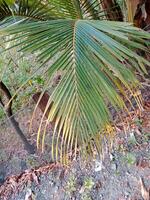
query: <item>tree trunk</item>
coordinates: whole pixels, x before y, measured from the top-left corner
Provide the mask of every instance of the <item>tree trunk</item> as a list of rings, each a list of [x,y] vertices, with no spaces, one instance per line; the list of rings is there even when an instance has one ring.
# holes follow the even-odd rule
[[[147,0],[145,4],[145,8],[146,10],[147,16],[145,21],[147,26],[149,26],[149,31],[150,29],[150,1],[148,0]]]
[[[6,86],[1,80],[0,83],[0,89],[4,94],[4,95],[6,98],[8,102],[6,103],[7,105],[9,101],[9,105],[5,108],[6,106],[4,102],[3,102],[1,98],[0,97],[0,102],[3,107],[4,107],[8,118],[9,118],[9,120],[14,128],[16,132],[19,136],[23,143],[25,148],[28,152],[28,153],[32,154],[36,153],[35,152],[34,146],[29,143],[23,132],[20,127],[18,122],[16,121],[14,115],[13,117],[12,108],[12,97],[10,93],[10,92]]]
[[[134,25],[139,28],[141,28],[150,33],[150,0],[136,0],[136,4],[135,1],[129,2],[131,3],[133,8],[135,8],[134,18],[133,19]],[[144,57],[149,61],[150,61],[150,54],[143,51],[140,51],[140,54]],[[149,68],[147,68],[148,74],[150,74],[150,72]],[[133,13],[134,11],[134,10],[132,11]]]
[[[137,27],[142,28],[146,30],[150,30],[150,0],[138,0],[130,1],[132,0],[127,0],[128,15],[128,19],[130,22],[134,22],[134,25]]]

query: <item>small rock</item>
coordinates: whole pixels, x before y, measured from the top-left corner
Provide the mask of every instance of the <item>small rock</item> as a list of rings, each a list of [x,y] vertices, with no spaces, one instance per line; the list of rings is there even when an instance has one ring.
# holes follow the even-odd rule
[[[128,172],[127,170],[126,175],[130,176],[131,174],[129,170]]]
[[[116,163],[112,163],[111,165],[111,169],[115,171],[117,170],[117,164]]]
[[[127,198],[131,195],[130,194],[129,192],[125,192],[125,198]]]
[[[27,165],[25,161],[23,160],[22,159],[20,164],[21,168],[21,171],[25,171],[27,169]]]
[[[0,185],[4,183],[6,174],[6,166],[4,164],[0,164]]]
[[[49,185],[52,186],[54,185],[54,183],[51,179],[51,181],[49,181]]]
[[[5,177],[4,173],[0,173],[0,185],[4,183]]]
[[[101,200],[103,199],[103,195],[101,194],[100,193],[99,198]]]
[[[80,195],[81,194],[85,191],[85,187],[84,189],[83,185],[79,191]]]
[[[115,160],[115,156],[111,153],[110,154],[110,160],[113,161]]]
[[[103,166],[102,167],[102,162],[96,161],[95,162],[95,172],[97,172],[101,171]]]
[[[100,190],[98,189],[102,188],[102,184],[100,180],[99,179],[96,183],[95,188],[96,190]]]
[[[60,187],[56,186],[54,187],[53,188],[53,192],[54,194],[58,192],[59,188]]]

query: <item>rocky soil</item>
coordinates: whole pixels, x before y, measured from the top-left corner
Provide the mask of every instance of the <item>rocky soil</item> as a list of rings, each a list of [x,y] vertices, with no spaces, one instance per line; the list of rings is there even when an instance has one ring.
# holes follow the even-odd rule
[[[70,199],[82,200],[149,200],[150,182],[150,103],[150,99],[146,92],[145,97],[144,111],[141,114],[137,108],[132,114],[133,119],[125,134],[123,131],[121,122],[117,127],[117,131],[111,151],[105,144],[105,149],[102,158],[99,158],[96,154],[95,158],[90,158],[85,163],[78,155],[77,160],[71,160],[69,166],[61,166],[60,164],[51,162],[50,151],[51,137],[50,137],[52,130],[49,126],[46,141],[46,150],[43,154],[39,151],[34,155],[30,155],[24,150],[21,142],[10,125],[7,119],[3,122],[1,122],[0,129],[1,140],[0,141],[0,181],[1,185],[0,190],[0,200],[72,200]],[[41,115],[39,109],[36,114],[36,118],[33,123],[32,130],[29,134],[29,122],[31,118],[31,114],[33,110],[31,105],[29,105],[24,111],[17,114],[16,117],[31,143],[36,144],[36,135]]]

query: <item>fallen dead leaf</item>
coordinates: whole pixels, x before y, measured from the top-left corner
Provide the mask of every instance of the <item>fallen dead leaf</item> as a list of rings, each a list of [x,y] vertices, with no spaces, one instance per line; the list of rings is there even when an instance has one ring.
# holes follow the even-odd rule
[[[136,166],[143,169],[146,168],[150,168],[150,162],[148,160],[144,159],[142,159],[142,158],[138,160],[136,164]]]
[[[25,197],[25,200],[35,200],[35,196],[31,189],[28,189]]]
[[[150,195],[148,190],[145,186],[143,179],[140,177],[140,182],[141,190],[141,194],[144,200],[150,200]]]

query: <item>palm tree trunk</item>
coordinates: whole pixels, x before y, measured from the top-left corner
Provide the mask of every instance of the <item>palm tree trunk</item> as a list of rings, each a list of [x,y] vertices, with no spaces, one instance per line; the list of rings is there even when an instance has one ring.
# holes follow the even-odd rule
[[[130,5],[132,9],[133,10],[131,10],[133,17],[134,15],[133,20],[135,26],[143,29],[146,31],[150,32],[150,0],[138,0],[132,1],[128,0],[130,1]],[[143,52],[145,51],[140,51],[140,55],[141,55],[147,59],[149,62],[150,60],[150,54],[148,53]],[[147,67],[148,74],[150,74],[150,71]]]
[[[136,27],[143,28],[147,27],[146,30],[150,30],[150,1],[148,0],[136,0],[132,1],[130,0],[125,1],[127,2],[128,14],[128,19],[130,22],[134,22],[134,24]]]
[[[128,20],[129,22],[133,22],[134,21],[134,17],[136,12],[137,5],[138,5],[140,0],[136,0],[132,1],[130,0],[126,0],[127,9],[128,13]]]
[[[150,25],[150,1],[148,0],[147,0],[145,4],[146,14],[147,12],[147,17],[145,21],[147,25]],[[149,30],[150,30],[150,29],[149,28]]]

